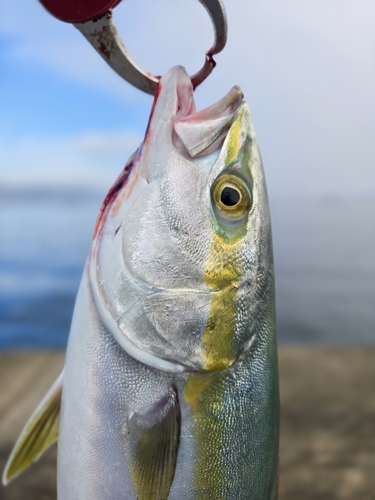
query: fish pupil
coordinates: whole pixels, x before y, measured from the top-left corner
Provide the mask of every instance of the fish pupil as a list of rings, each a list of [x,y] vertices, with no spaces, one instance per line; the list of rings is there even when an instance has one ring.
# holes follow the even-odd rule
[[[240,200],[240,194],[236,189],[229,187],[225,187],[222,191],[221,196],[220,198],[223,205],[231,207],[237,205]]]

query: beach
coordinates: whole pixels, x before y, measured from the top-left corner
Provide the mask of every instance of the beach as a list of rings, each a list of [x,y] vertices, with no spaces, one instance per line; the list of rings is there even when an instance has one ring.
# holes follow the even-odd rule
[[[281,413],[279,500],[372,500],[375,495],[375,348],[346,348],[282,347],[279,352]],[[6,352],[0,354],[0,378],[2,385],[0,396],[0,466],[2,470],[14,442],[28,417],[63,367],[64,355],[58,351],[41,351],[32,353]],[[7,487],[0,490],[0,500],[52,500],[56,498],[56,446],[52,446],[40,460]]]

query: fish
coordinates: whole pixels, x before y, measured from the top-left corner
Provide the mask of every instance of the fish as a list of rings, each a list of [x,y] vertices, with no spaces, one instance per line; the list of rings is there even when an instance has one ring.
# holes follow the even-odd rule
[[[235,85],[225,97],[205,110],[196,111],[192,81],[182,66],[176,66],[160,79],[144,139],[108,193],[101,208],[75,304],[64,369],[26,425],[8,461],[3,478],[5,484],[42,455],[45,450],[58,439],[58,499],[165,500],[273,500],[277,498],[278,469],[279,397],[275,311],[274,272],[270,214],[263,166],[249,110],[241,89]]]

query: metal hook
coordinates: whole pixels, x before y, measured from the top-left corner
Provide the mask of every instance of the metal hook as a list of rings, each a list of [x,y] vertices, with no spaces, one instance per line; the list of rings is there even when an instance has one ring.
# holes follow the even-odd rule
[[[130,55],[122,41],[115,27],[112,22],[112,11],[110,10],[97,19],[81,23],[74,23],[75,26],[109,65],[115,71],[128,82],[137,88],[149,94],[155,94],[158,84],[159,78],[144,70],[138,65]],[[227,38],[227,22],[225,10],[222,0],[199,0],[208,12],[214,25],[215,35],[215,40],[213,46],[207,51],[203,67],[195,74],[191,78],[194,89],[207,78],[212,71],[216,64],[212,56],[218,53],[224,48]]]

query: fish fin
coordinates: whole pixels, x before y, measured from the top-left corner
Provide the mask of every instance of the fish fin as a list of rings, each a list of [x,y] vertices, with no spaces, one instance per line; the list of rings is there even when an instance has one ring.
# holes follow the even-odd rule
[[[59,376],[29,419],[15,445],[9,458],[4,471],[2,480],[4,485],[6,485],[34,462],[38,460],[43,453],[58,439],[63,376],[63,371]]]
[[[180,408],[176,389],[172,387],[167,395],[160,400],[145,414],[133,413],[125,426],[125,444],[130,460],[130,471],[136,494],[138,500],[167,500],[175,472],[180,436]]]

